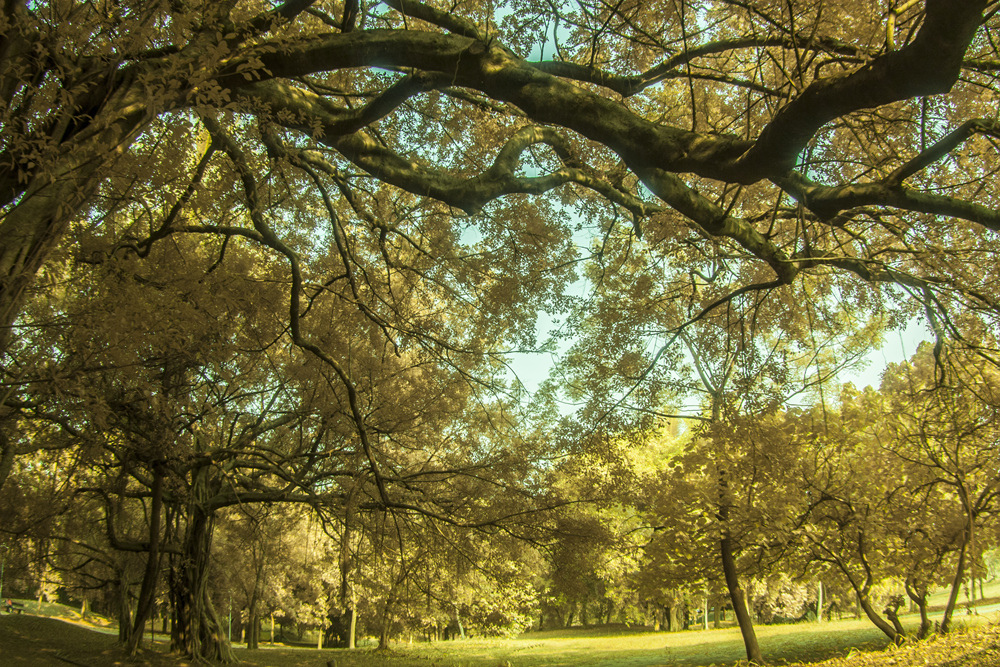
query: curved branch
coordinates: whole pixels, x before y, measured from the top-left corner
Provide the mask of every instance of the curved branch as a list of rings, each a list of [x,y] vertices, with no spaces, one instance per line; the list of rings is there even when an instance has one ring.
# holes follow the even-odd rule
[[[897,51],[890,51],[851,73],[813,81],[802,93],[782,108],[760,134],[754,145],[732,165],[744,183],[754,182],[764,176],[781,174],[792,169],[805,146],[823,125],[845,114],[914,97],[948,92],[958,79],[967,48],[980,24],[987,0],[927,0],[924,23],[912,42]]]
[[[241,178],[247,198],[247,206],[254,226],[266,246],[282,254],[289,263],[292,279],[289,308],[290,328],[293,343],[311,353],[331,368],[340,380],[347,392],[349,405],[362,448],[370,466],[383,502],[389,504],[389,496],[373,452],[363,414],[360,408],[358,392],[348,372],[337,361],[316,345],[306,340],[301,331],[299,305],[303,284],[298,257],[271,229],[264,218],[256,181],[243,152],[233,139],[224,133],[220,124],[210,117],[202,117],[203,122],[215,141],[230,158]]]
[[[822,186],[798,174],[789,174],[782,178],[773,180],[776,184],[822,219],[831,219],[842,211],[856,207],[870,205],[893,207],[901,210],[960,218],[978,224],[1000,233],[1000,211],[966,200],[923,192],[903,186],[884,183],[868,183],[837,186]],[[915,165],[919,157],[907,164]]]
[[[987,119],[970,119],[931,146],[927,148],[905,164],[898,168],[883,181],[884,185],[891,186],[898,185],[914,174],[942,158],[975,134],[986,134],[1000,139],[1000,123]]]
[[[594,190],[640,217],[661,209],[617,188],[597,173],[579,166],[566,139],[552,128],[527,126],[516,131],[503,146],[491,166],[480,175],[465,179],[400,156],[361,132],[355,132],[343,119],[343,114],[321,96],[280,82],[268,81],[245,87],[238,94],[245,103],[267,109],[273,121],[284,127],[310,133],[320,142],[335,149],[354,164],[383,181],[413,193],[433,198],[472,214],[494,199],[510,194],[538,194],[572,183]],[[519,158],[527,148],[541,143],[550,145],[566,166],[545,176],[515,176]]]
[[[634,170],[650,190],[673,208],[698,224],[709,234],[732,239],[753,255],[769,264],[780,282],[787,284],[793,280],[798,269],[777,246],[746,221],[732,216],[684,183],[677,177],[661,169],[647,168]]]

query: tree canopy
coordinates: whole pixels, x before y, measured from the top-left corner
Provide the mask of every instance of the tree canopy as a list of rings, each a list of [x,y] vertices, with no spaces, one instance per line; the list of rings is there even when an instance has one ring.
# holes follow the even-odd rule
[[[41,519],[21,514],[8,531],[38,543],[36,569],[58,566],[119,587],[125,641],[134,646],[164,584],[177,617],[174,645],[198,657],[229,658],[209,580],[215,525],[230,544],[253,544],[252,579],[240,580],[254,621],[283,594],[266,585],[265,553],[336,554],[337,569],[300,586],[320,601],[301,617],[342,627],[360,608],[380,617],[383,640],[396,613],[427,628],[475,617],[491,627],[523,626],[531,603],[567,619],[601,596],[601,615],[632,604],[630,583],[661,577],[721,592],[713,555],[693,569],[667,557],[666,536],[720,557],[741,627],[750,621],[736,573],[770,577],[765,561],[790,553],[804,571],[837,572],[889,637],[901,634],[868,603],[878,578],[900,578],[916,604],[951,571],[953,599],[966,570],[981,568],[980,531],[994,514],[993,454],[980,444],[993,433],[998,281],[1000,4],[985,0],[665,0],[433,1],[297,0],[6,0],[0,12],[0,484],[10,506],[29,496]],[[915,317],[923,317],[936,343],[887,376],[883,397],[830,389],[837,373]],[[510,354],[540,349],[539,315],[563,317],[567,350],[552,381],[529,401],[509,373]],[[898,515],[921,510],[891,476],[915,480],[954,520],[918,536],[898,529]],[[262,546],[274,504],[313,508],[307,520],[285,507],[277,516],[327,535],[328,546]],[[694,424],[639,474],[625,442],[650,448],[667,418]],[[872,451],[888,472],[867,498],[843,475]],[[683,494],[640,501],[621,489],[652,478]],[[531,566],[552,595],[543,600],[511,581]],[[911,545],[913,557],[872,569],[868,557]],[[359,603],[351,591],[382,576],[377,602]],[[572,418],[560,414],[551,399],[559,393],[583,405]],[[557,567],[591,559],[595,565],[575,580]],[[488,588],[494,609],[476,608],[468,589]],[[676,612],[691,587],[655,597]],[[544,548],[555,572],[540,573],[535,548]],[[753,527],[763,516],[781,524],[765,536]],[[105,530],[88,532],[80,517],[98,517]],[[53,557],[49,540],[73,546]],[[822,537],[841,531],[841,550]],[[144,575],[128,554],[145,554]],[[42,481],[48,465],[62,482]],[[802,474],[788,479],[779,460]]]

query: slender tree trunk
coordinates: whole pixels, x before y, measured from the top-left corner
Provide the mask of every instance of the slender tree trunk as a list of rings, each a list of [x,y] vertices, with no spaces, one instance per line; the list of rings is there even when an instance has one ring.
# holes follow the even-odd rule
[[[153,606],[160,565],[160,521],[161,517],[164,473],[162,465],[153,464],[153,479],[152,483],[149,534],[149,547],[146,566],[141,586],[130,636],[128,642],[129,656],[135,656],[141,642],[143,631]]]
[[[817,611],[816,613],[817,623],[822,623],[823,619],[823,584],[821,580],[817,585]]]
[[[262,557],[255,571],[255,576],[254,587],[249,601],[248,618],[250,620],[252,631],[248,634],[247,641],[247,648],[253,650],[259,649],[260,629],[260,617],[258,608],[261,594],[263,567],[263,557]]]
[[[725,471],[719,471],[719,506],[717,517],[721,532],[721,537],[719,545],[725,582],[745,647],[748,661],[759,664],[764,662],[752,621],[745,602],[744,595],[739,585],[737,568],[733,551],[732,538],[729,530],[730,508],[729,503],[728,482]]]
[[[0,424],[0,489],[2,489],[13,467],[13,464],[17,455],[17,448],[15,444],[10,441],[3,429],[2,421]],[[0,347],[0,358],[2,356],[4,348]],[[3,335],[2,330],[0,332],[0,339]]]
[[[940,629],[941,634],[946,634],[950,629],[951,621],[953,612],[956,605],[959,593],[964,576],[965,562],[968,543],[968,539],[966,537],[959,551],[959,555],[955,575],[953,580],[949,597],[942,619]]]
[[[864,585],[859,586],[856,580],[842,567],[855,593],[856,598],[857,608],[865,613],[875,626],[880,630],[892,641],[897,644],[902,641],[903,636],[897,633],[896,629],[888,622],[874,609],[868,596],[872,583],[870,574],[867,576]]]
[[[350,623],[348,639],[348,648],[353,650],[356,646],[356,630],[357,616],[356,605],[352,600],[352,606],[350,610]]]
[[[899,619],[896,608],[890,607],[885,608],[885,614],[892,624],[896,634],[895,642],[898,644],[905,640],[906,632]]]
[[[380,623],[380,628],[379,641],[377,649],[380,650],[387,650],[389,647],[389,619],[388,606],[386,608]]]
[[[898,643],[901,639],[895,628],[880,615],[873,607],[867,593],[861,593],[856,591],[857,601],[860,608],[873,623],[880,630],[894,643]]]
[[[461,619],[459,607],[457,604],[454,604],[455,616],[456,622],[458,626],[460,637],[462,640],[466,639],[466,636],[463,624]]]
[[[763,664],[763,658],[755,632],[745,601],[743,593],[739,586],[737,570],[732,550],[731,538],[727,529],[723,528],[723,537],[720,541],[720,549],[726,585],[745,646],[748,661],[759,664]],[[725,508],[725,514],[728,515],[728,508]]]

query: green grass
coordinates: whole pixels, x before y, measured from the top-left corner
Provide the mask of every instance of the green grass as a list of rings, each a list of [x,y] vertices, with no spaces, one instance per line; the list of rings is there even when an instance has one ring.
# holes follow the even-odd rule
[[[944,608],[950,594],[950,587],[939,589],[928,596],[928,606],[935,608]],[[983,584],[983,592],[986,599],[996,598],[1000,598],[1000,579],[993,581],[985,581]],[[964,587],[959,594],[956,606],[956,611],[962,609],[968,601]],[[978,602],[980,588],[977,580],[976,591],[976,597]]]
[[[361,667],[365,665],[384,665],[388,667],[579,667],[728,666],[745,663],[745,653],[738,629],[730,628],[669,633],[628,630],[609,631],[600,627],[525,634],[515,639],[475,639],[432,643],[395,644],[385,653],[361,648],[355,651],[275,648],[265,648],[259,651],[236,650],[240,659],[260,667],[303,667],[335,660],[336,667]],[[887,648],[887,639],[866,619],[776,626],[758,626],[756,630],[766,660],[772,664],[821,661],[859,651],[880,651]],[[981,616],[958,618],[958,625],[975,625],[992,620]]]
[[[733,665],[746,656],[738,629],[726,629],[674,633],[622,631],[614,632],[591,629],[531,633],[515,639],[476,639],[425,644],[398,644],[382,653],[366,650],[264,649],[257,652],[238,650],[239,658],[255,665],[273,667],[313,664],[323,664],[322,660],[336,660],[337,667],[357,667],[374,664],[402,667],[568,667],[575,666],[638,667],[672,665],[682,666]],[[880,632],[867,622],[850,620],[818,624],[759,627],[758,634],[763,651],[770,662],[819,660],[846,654],[853,648],[879,650],[887,645]]]
[[[237,656],[246,664],[261,667],[321,667],[331,660],[338,667],[361,667],[369,664],[390,667],[579,667],[726,666],[738,665],[745,656],[738,628],[728,628],[670,633],[618,628],[577,628],[569,630],[530,633],[515,639],[477,639],[431,643],[393,644],[389,651],[269,647],[254,651],[236,649]],[[114,638],[85,630],[77,608],[26,600],[24,617],[2,614],[0,628],[9,634],[0,645],[0,662],[12,665],[10,650],[21,636],[25,655],[39,655],[39,651],[50,652],[90,665],[120,664],[121,650],[114,647]],[[765,658],[772,664],[819,661],[848,654],[853,651],[881,651],[888,642],[865,618],[756,628]],[[165,645],[144,652],[137,664],[166,667],[184,664],[174,656],[164,655]],[[956,616],[959,625],[998,621],[995,614],[987,616]],[[88,620],[101,622],[108,632],[107,620],[88,613]],[[76,628],[42,617],[46,616],[75,623]],[[52,630],[41,629],[42,622],[52,624]],[[906,619],[909,626],[917,619]]]

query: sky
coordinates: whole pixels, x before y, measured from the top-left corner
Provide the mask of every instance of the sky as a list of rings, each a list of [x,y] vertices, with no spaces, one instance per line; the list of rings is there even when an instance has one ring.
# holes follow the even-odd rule
[[[892,332],[888,332],[881,348],[866,356],[864,367],[842,371],[838,378],[840,384],[850,382],[860,389],[870,385],[877,389],[880,384],[882,375],[888,364],[906,360],[914,354],[920,342],[931,339],[931,334],[922,319],[913,319],[906,329]],[[548,376],[556,362],[556,354],[547,352],[535,354],[521,353],[512,356],[510,366],[512,370],[529,391],[535,391]],[[538,325],[538,339],[543,340],[552,328],[553,318],[544,314],[539,317]]]

